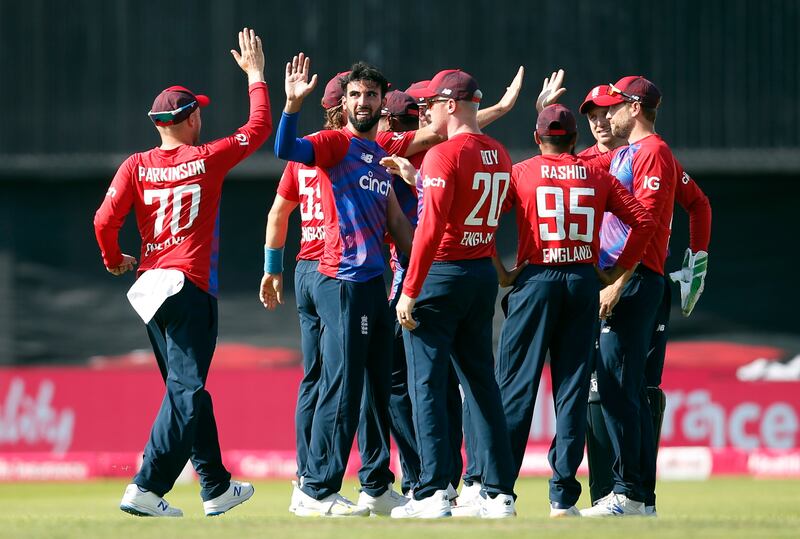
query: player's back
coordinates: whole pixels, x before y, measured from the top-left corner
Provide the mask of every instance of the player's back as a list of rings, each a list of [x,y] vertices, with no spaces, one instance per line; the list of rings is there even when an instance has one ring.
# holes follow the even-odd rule
[[[297,260],[319,260],[324,250],[325,237],[324,216],[322,206],[320,184],[320,170],[316,167],[296,162],[290,162],[286,165],[277,190],[278,194],[286,200],[298,203],[301,223],[300,251],[297,256]]]
[[[612,183],[614,179],[605,171],[586,165],[570,154],[550,154],[537,156],[514,165],[508,203],[516,205],[519,240],[517,264],[527,261],[532,264],[558,265],[580,263],[592,264],[597,261],[599,246],[599,231]]]
[[[511,160],[504,146],[489,136],[482,134],[459,134],[428,151],[422,166],[423,202],[421,222],[425,222],[425,216],[431,201],[427,195],[445,189],[444,197],[450,199],[444,219],[444,233],[433,260],[465,260],[491,257],[494,253],[495,234],[501,209],[510,183]]]

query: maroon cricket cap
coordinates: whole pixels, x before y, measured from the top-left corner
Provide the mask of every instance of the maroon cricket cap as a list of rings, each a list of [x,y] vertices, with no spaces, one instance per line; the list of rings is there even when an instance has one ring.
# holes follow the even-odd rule
[[[466,100],[479,103],[482,97],[476,80],[471,75],[461,70],[452,69],[441,71],[434,76],[426,87],[407,91],[411,96],[420,99],[429,99],[438,96],[449,98],[456,100]]]
[[[405,91],[410,96],[421,104],[424,99],[415,95],[419,90],[426,88],[431,81],[429,80],[425,80],[412,83]]]
[[[165,88],[155,99],[148,115],[155,124],[159,126],[165,126],[179,124],[187,118],[199,107],[204,107],[210,104],[210,100],[207,96],[199,94],[195,94],[186,88],[178,85]]]
[[[609,99],[603,99],[602,102],[609,102],[608,106],[624,102],[639,102],[644,106],[650,108],[657,108],[660,103],[662,95],[660,91],[652,82],[641,76],[626,76],[617,81],[615,84],[609,84],[608,93]]]
[[[587,114],[592,106],[603,107],[607,107],[614,103],[608,103],[609,98],[613,101],[613,97],[609,95],[610,85],[605,84],[594,87],[587,95],[585,99],[578,109],[581,114]]]
[[[541,136],[569,135],[577,133],[577,129],[575,117],[569,109],[559,104],[554,104],[546,107],[542,110],[537,119],[536,126],[536,132]]]
[[[321,103],[324,109],[330,109],[339,105],[344,94],[342,87],[342,79],[348,75],[349,75],[350,71],[344,71],[336,74],[326,85],[323,97]]]
[[[419,107],[417,101],[407,93],[397,90],[386,93],[386,103],[381,112],[383,115],[396,116],[410,115],[419,116]]]

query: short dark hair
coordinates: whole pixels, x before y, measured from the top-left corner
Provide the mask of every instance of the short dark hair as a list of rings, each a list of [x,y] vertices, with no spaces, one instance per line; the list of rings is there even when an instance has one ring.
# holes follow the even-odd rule
[[[576,143],[577,141],[577,133],[571,133],[573,134],[557,135],[539,135],[539,138],[542,144],[550,145],[555,149],[563,153],[569,152]]]
[[[389,83],[385,76],[374,66],[362,61],[359,61],[352,65],[350,72],[347,76],[341,78],[342,91],[346,93],[348,83],[356,81],[370,81],[379,85],[381,89],[381,97],[385,96],[389,87]]]
[[[403,115],[392,115],[388,116],[390,126],[393,131],[407,131],[419,129],[419,116],[405,114]]]
[[[647,107],[643,105],[641,107],[642,114],[645,119],[651,123],[655,123],[657,115],[657,108]]]

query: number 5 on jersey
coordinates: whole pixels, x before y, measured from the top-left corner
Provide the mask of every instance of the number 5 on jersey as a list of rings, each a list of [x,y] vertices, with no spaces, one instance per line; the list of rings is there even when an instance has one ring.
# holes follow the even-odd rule
[[[594,238],[594,221],[595,209],[591,206],[581,206],[579,197],[594,197],[595,193],[594,188],[564,188],[556,186],[540,186],[536,188],[537,212],[540,219],[555,219],[555,231],[551,228],[550,223],[540,222],[539,227],[540,238],[544,241],[559,241],[567,238],[567,228],[564,224],[568,224],[568,235],[570,240],[591,243]],[[569,211],[565,211],[565,191],[569,191]],[[581,221],[585,218],[585,224],[579,222],[574,216],[582,216]],[[586,232],[580,233],[582,227]]]

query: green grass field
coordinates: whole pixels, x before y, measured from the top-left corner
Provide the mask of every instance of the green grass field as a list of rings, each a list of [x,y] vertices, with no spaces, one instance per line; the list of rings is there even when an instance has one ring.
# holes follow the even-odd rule
[[[392,520],[387,518],[331,519],[300,519],[287,512],[290,490],[288,481],[257,482],[253,499],[222,517],[204,518],[196,484],[179,485],[166,497],[171,504],[184,509],[184,519],[152,519],[129,516],[116,508],[126,483],[119,481],[104,481],[81,483],[46,483],[0,484],[0,538],[74,538],[78,539],[107,538],[124,539],[177,538],[303,538],[382,539],[388,537],[436,538],[449,537],[571,537],[653,539],[661,538],[800,537],[800,481],[758,480],[738,478],[724,478],[706,482],[660,482],[659,487],[659,515],[657,519],[635,518],[599,520],[579,519],[552,521],[547,516],[547,482],[542,479],[521,480],[517,485],[519,518],[505,521],[458,520],[454,519],[429,522]],[[357,497],[354,484],[347,482],[342,492],[353,499]],[[579,507],[587,505],[589,496],[584,496]]]

